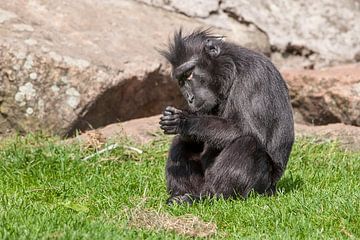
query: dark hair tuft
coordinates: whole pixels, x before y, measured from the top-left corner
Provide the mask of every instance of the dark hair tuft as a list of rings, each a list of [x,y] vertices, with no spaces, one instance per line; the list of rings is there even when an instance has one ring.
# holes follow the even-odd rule
[[[177,31],[175,31],[174,36],[172,41],[169,41],[168,49],[159,51],[161,55],[165,57],[173,66],[177,66],[186,61],[190,57],[197,53],[201,53],[204,42],[208,39],[220,39],[224,36],[216,36],[211,33],[211,28],[204,29],[200,28],[197,29],[188,35],[183,36],[182,27]]]

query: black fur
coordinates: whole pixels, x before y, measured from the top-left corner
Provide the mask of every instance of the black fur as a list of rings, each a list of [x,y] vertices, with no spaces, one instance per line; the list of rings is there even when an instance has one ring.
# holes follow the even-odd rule
[[[170,195],[169,203],[191,202],[204,196],[246,197],[252,189],[261,194],[273,194],[277,183],[285,170],[294,139],[294,125],[287,87],[280,74],[268,58],[258,53],[231,43],[224,42],[221,37],[212,35],[208,30],[203,31],[199,30],[184,37],[181,30],[175,33],[174,40],[169,46],[169,50],[160,52],[173,66],[172,76],[178,82],[181,91],[188,102],[189,110],[183,111],[170,106],[166,108],[160,122],[160,126],[166,134],[177,134],[172,142],[166,167],[167,188]]]

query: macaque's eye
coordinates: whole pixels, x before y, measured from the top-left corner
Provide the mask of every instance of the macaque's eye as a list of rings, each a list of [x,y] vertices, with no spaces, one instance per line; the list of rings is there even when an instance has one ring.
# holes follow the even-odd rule
[[[185,80],[190,80],[191,79],[193,74],[193,70],[191,70],[193,69],[189,70],[184,73],[182,78]]]

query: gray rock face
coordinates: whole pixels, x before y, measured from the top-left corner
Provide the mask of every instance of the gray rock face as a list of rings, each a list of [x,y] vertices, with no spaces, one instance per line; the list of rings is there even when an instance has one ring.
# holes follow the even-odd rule
[[[360,2],[356,0],[346,0],[342,1],[332,0],[309,1],[305,0],[294,1],[238,0],[206,1],[181,1],[183,6],[175,7],[179,1],[169,0],[137,0],[142,2],[195,17],[201,17],[204,22],[214,23],[218,26],[231,29],[235,32],[242,27],[251,27],[258,32],[265,33],[272,47],[271,59],[280,67],[303,68],[317,68],[334,65],[338,63],[345,63],[357,61],[360,53]],[[253,35],[251,40],[256,41],[257,36]],[[202,13],[194,13],[199,10]]]
[[[114,122],[160,113],[166,105],[182,105],[182,98],[173,81],[169,77],[169,67],[155,49],[165,46],[172,33],[181,26],[188,31],[203,26],[210,26],[185,16],[131,1],[107,0],[88,0],[74,1],[66,0],[42,1],[0,0],[0,135],[12,130],[23,132],[38,130],[64,135],[73,133],[77,130],[96,128]],[[231,30],[215,28],[214,32],[225,35],[244,45],[249,38],[240,39],[236,37],[240,34],[246,36],[249,32],[245,27],[242,33],[233,34]],[[267,39],[263,37],[255,43],[246,43],[251,47],[265,51],[269,46]],[[174,6],[185,7],[179,0]]]
[[[221,1],[215,0],[197,0],[193,1],[173,0],[135,0],[144,4],[164,9],[168,11],[179,13],[196,19],[201,22],[206,26],[210,26],[225,30],[228,32],[225,36],[245,47],[247,47],[261,52],[269,56],[270,56],[270,45],[268,37],[264,32],[252,24],[243,24],[223,12],[221,8]]]
[[[151,5],[164,8],[173,11],[179,12],[192,17],[199,17],[204,18],[209,16],[211,12],[214,12],[218,10],[219,4],[218,0],[195,0],[191,1],[175,0],[140,0],[140,1],[145,3]]]
[[[342,1],[332,0],[312,1],[311,3],[305,0],[295,1],[274,1],[256,0],[252,1],[240,0],[225,0],[221,3],[224,11],[230,12],[242,19],[253,23],[266,32],[269,37],[270,43],[280,49],[293,48],[302,55],[311,54],[313,51],[318,57],[317,62],[324,65],[328,65],[334,62],[340,62],[353,61],[356,53],[360,51],[360,2],[355,0],[346,0]],[[311,51],[306,54],[300,51]]]

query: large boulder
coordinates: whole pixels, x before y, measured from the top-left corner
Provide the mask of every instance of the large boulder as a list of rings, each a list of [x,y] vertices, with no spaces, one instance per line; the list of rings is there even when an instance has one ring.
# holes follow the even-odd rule
[[[305,122],[317,125],[322,125],[332,123],[337,123],[341,122],[350,125],[360,126],[360,64],[353,64],[317,70],[287,70],[282,72],[283,76],[286,80],[289,87],[291,101],[295,112],[299,113],[301,119]]]
[[[260,51],[269,56],[271,51],[268,37],[266,33],[251,23],[242,23],[222,11],[221,6],[221,1],[215,0],[196,0],[192,1],[174,0],[135,0],[151,6],[182,14],[186,16],[194,18],[206,24],[217,27],[221,29],[225,29],[231,32],[231,38],[235,41],[242,44],[245,47],[251,48]]]
[[[198,0],[194,1],[168,0],[136,0],[141,2],[200,19],[205,22],[210,22],[225,28],[240,28],[244,27],[265,33],[269,40],[272,47],[271,59],[280,67],[307,68],[317,68],[342,63],[360,61],[360,2],[356,0],[322,0],[310,2],[306,0],[291,1],[241,0]]]
[[[84,0],[78,1],[64,0],[42,1],[0,0],[0,135],[12,129],[22,132],[41,130],[62,135],[72,135],[75,131],[99,127],[114,122],[152,115],[160,112],[168,104],[181,106],[182,100],[174,82],[169,79],[169,68],[156,50],[165,46],[172,33],[181,26],[188,31],[205,25],[201,22],[179,14],[173,13],[128,0],[121,1],[111,0]],[[269,47],[267,39],[263,38],[253,43],[237,38],[231,30],[214,28],[214,32],[225,35],[237,42],[265,52]]]

